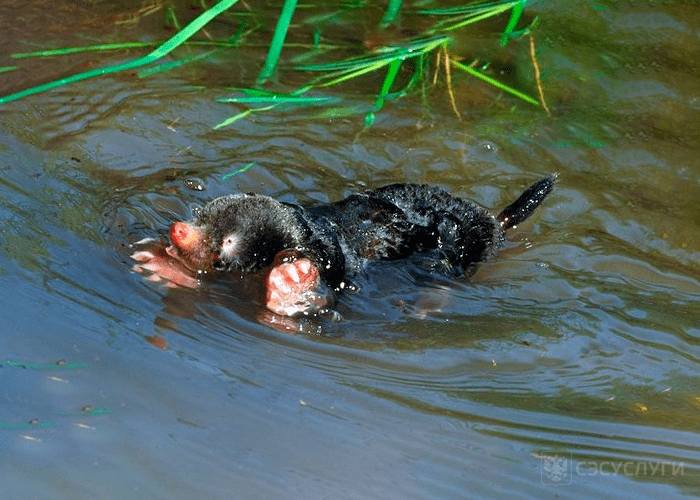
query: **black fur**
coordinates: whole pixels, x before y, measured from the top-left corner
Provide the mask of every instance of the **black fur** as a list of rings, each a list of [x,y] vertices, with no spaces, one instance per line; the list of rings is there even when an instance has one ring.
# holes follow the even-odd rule
[[[515,202],[504,209],[497,218],[501,223],[505,229],[513,227],[520,223],[530,216],[552,190],[554,181],[556,180],[556,176],[550,176],[539,181],[526,190]]]
[[[194,224],[205,228],[210,239],[213,251],[220,255],[214,266],[217,270],[253,272],[270,265],[280,251],[288,250],[312,260],[329,286],[337,286],[343,279],[356,275],[367,260],[392,260],[404,258],[416,252],[428,252],[437,259],[443,260],[460,272],[471,272],[475,263],[493,258],[504,238],[504,231],[526,219],[553,189],[554,177],[547,177],[535,183],[497,217],[475,203],[457,198],[438,187],[412,184],[395,184],[353,195],[339,202],[307,208],[285,203],[260,195],[231,195],[213,200],[197,213]],[[232,236],[235,243],[235,252],[219,252],[226,238]]]

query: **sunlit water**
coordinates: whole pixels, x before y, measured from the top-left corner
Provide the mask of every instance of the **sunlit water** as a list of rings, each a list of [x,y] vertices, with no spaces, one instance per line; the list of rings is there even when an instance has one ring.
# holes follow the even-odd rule
[[[445,96],[431,94],[429,110],[415,97],[387,105],[368,132],[362,132],[364,116],[321,120],[308,111],[270,112],[216,131],[211,127],[241,109],[214,101],[228,92],[219,87],[194,88],[211,79],[195,70],[164,73],[143,80],[124,75],[85,82],[0,107],[0,397],[0,495],[1,499],[380,498],[535,498],[676,497],[700,495],[700,277],[698,44],[700,12],[691,2],[668,4],[550,2],[528,7],[542,19],[537,31],[538,53],[553,116],[467,80],[455,82],[464,120],[457,121]],[[370,267],[356,294],[342,296],[337,308],[343,321],[302,322],[300,335],[269,327],[258,302],[219,283],[198,291],[167,290],[130,272],[129,244],[145,237],[163,237],[171,221],[189,218],[193,207],[223,193],[253,191],[298,203],[328,202],[369,187],[401,181],[434,183],[498,211],[536,179],[556,171],[561,176],[555,191],[532,219],[511,233],[499,259],[482,266],[470,281],[434,277],[420,267],[398,263]],[[27,35],[21,22],[7,24],[5,53],[87,43],[76,35],[83,30],[93,44],[113,28],[110,6],[89,11],[67,6],[52,12],[27,10],[23,21],[47,26],[42,35]],[[101,54],[30,63],[31,71],[2,73],[3,94],[100,63]],[[116,32],[109,40],[167,35],[148,19],[136,29]],[[4,2],[0,18],[7,19],[18,6]],[[523,65],[521,85],[531,85],[528,65]]]

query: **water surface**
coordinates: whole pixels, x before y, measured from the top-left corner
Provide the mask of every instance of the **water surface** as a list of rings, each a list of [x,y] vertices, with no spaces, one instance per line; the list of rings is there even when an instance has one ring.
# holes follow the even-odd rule
[[[230,93],[223,87],[253,78],[262,52],[242,48],[233,67],[224,60],[140,79],[125,74],[86,81],[0,107],[0,393],[1,498],[6,499],[247,498],[588,498],[697,496],[700,465],[700,309],[699,136],[698,8],[691,3],[541,2],[527,8],[542,19],[535,34],[551,115],[469,80],[455,80],[461,122],[440,92],[387,104],[367,132],[363,115],[321,120],[313,112],[289,109],[257,115],[217,131],[212,126],[242,109],[214,100]],[[163,237],[171,221],[189,218],[194,206],[225,193],[254,191],[297,203],[325,202],[390,182],[430,182],[498,211],[537,178],[558,171],[558,187],[533,218],[511,233],[499,259],[482,266],[470,281],[437,278],[416,267],[396,263],[372,268],[357,294],[344,296],[338,305],[343,321],[304,322],[301,334],[284,333],[262,322],[259,304],[218,284],[199,291],[167,290],[130,272],[129,245],[144,237]],[[7,2],[0,4],[5,54],[48,47],[168,36],[160,17],[149,16],[135,25],[114,24],[115,17],[138,7],[111,3],[51,10]],[[104,63],[104,53],[28,62],[19,72],[4,72],[0,88],[5,93]],[[514,47],[515,83],[534,92],[526,53]],[[548,458],[566,458],[560,477],[545,467]],[[22,20],[7,22],[21,6]],[[113,54],[114,63],[135,54]],[[357,88],[346,97],[362,100]]]

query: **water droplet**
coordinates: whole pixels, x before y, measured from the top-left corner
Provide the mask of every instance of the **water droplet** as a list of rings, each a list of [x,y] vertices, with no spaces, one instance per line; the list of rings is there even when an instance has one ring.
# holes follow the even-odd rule
[[[491,154],[496,153],[498,149],[497,149],[496,145],[490,142],[485,142],[482,144],[482,148],[485,153],[487,153]]]
[[[189,179],[185,179],[184,183],[187,188],[194,191],[203,191],[205,187],[204,182],[199,179],[193,178],[187,178]]]

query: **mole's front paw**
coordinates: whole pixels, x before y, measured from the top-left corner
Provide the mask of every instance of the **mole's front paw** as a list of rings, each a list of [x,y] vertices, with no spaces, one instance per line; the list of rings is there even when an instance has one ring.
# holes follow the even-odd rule
[[[182,262],[173,255],[171,248],[166,248],[159,244],[157,244],[148,249],[137,251],[131,255],[132,259],[137,262],[132,268],[135,272],[145,275],[148,280],[156,282],[161,282],[170,287],[180,287],[197,288],[199,284],[193,272],[186,267]]]
[[[315,313],[327,305],[327,298],[319,291],[320,283],[320,275],[318,270],[308,258],[302,258],[289,262],[283,262],[273,267],[267,279],[266,307],[278,315],[291,316],[300,313],[306,314]]]

